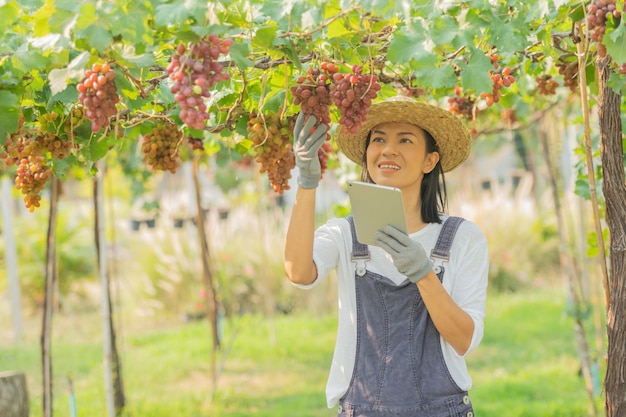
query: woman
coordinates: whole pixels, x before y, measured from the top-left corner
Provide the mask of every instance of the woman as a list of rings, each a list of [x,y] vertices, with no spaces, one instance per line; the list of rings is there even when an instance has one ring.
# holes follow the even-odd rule
[[[409,236],[390,226],[377,232],[377,246],[364,246],[357,241],[351,219],[332,219],[315,231],[315,189],[319,183],[320,173],[317,151],[326,137],[323,124],[314,129],[315,119],[299,117],[294,130],[294,151],[299,169],[298,187],[286,237],[285,266],[287,277],[302,289],[314,287],[333,270],[337,270],[339,311],[337,340],[326,391],[329,408],[339,404],[339,416],[362,417],[420,417],[473,416],[473,411],[468,392],[472,383],[464,357],[479,345],[483,335],[488,266],[487,242],[482,231],[470,221],[444,215],[447,201],[443,173],[452,170],[466,159],[472,145],[467,129],[459,119],[445,110],[404,97],[398,96],[371,106],[360,129],[354,135],[339,127],[336,139],[340,149],[347,157],[362,166],[362,180],[399,188],[402,193]],[[358,262],[365,262],[365,274],[355,268]]]

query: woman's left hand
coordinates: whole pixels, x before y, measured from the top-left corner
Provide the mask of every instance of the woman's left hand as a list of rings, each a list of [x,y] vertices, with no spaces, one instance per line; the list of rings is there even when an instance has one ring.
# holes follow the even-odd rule
[[[406,276],[413,284],[425,277],[432,268],[432,264],[423,247],[419,243],[412,240],[408,235],[391,225],[387,225],[382,230],[378,230],[375,235],[375,244],[385,250],[392,258],[394,264],[398,271]]]

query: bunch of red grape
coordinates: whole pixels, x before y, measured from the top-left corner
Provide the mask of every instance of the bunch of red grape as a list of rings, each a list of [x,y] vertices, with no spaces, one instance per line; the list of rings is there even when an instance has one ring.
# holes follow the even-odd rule
[[[142,139],[141,148],[144,160],[149,167],[155,171],[168,171],[175,174],[179,164],[178,149],[182,139],[182,133],[173,122],[165,121],[159,121],[151,133],[144,135]]]
[[[181,120],[190,127],[199,130],[203,129],[206,121],[210,117],[204,100],[210,96],[210,89],[217,83],[230,79],[229,75],[223,71],[223,66],[217,60],[221,54],[227,54],[233,42],[231,39],[222,39],[213,33],[188,47],[183,44],[179,44],[171,58],[167,71],[173,83],[171,90],[181,108],[180,115]]]
[[[559,73],[564,77],[563,85],[570,88],[572,92],[576,91],[578,84],[578,61],[567,62],[561,61],[555,65],[557,65],[559,69]]]
[[[556,89],[559,85],[557,81],[556,81],[548,74],[536,77],[535,80],[537,82],[539,94],[543,95],[548,96],[556,94]]]
[[[291,172],[295,166],[295,156],[292,149],[291,138],[292,126],[292,118],[281,119],[278,114],[273,113],[266,115],[261,115],[251,114],[247,127],[249,138],[254,144],[256,153],[255,160],[261,165],[260,172],[263,173],[267,172],[268,178],[274,191],[281,194],[290,188],[288,183],[291,176]]]
[[[461,88],[458,87],[454,89],[455,96],[448,97],[448,110],[452,113],[464,117],[468,120],[474,120],[475,114],[475,100],[470,97],[463,96]]]
[[[363,67],[358,65],[353,65],[352,69],[352,73],[334,73],[332,77],[332,82],[329,87],[330,95],[335,105],[339,110],[341,116],[339,122],[347,128],[349,132],[356,133],[361,124],[366,119],[366,111],[372,105],[372,100],[376,98],[381,87],[379,83],[376,75],[368,74],[363,74]]]
[[[307,75],[298,77],[296,81],[296,85],[291,87],[291,91],[295,105],[300,105],[300,110],[307,116],[315,116],[318,124],[325,124],[329,130],[331,121],[330,116],[330,106],[332,103],[332,99],[330,95],[330,85],[334,76],[338,71],[338,67],[334,64],[325,62],[321,64],[319,69],[311,66],[307,69]],[[330,134],[328,134],[326,139],[330,139]]]
[[[508,67],[504,67],[500,73],[490,71],[489,75],[492,80],[493,84],[492,92],[488,93],[484,92],[480,94],[480,97],[485,99],[487,106],[491,106],[495,103],[499,102],[502,87],[508,87],[515,82],[515,78],[511,74],[511,69]]]
[[[91,69],[87,70],[83,79],[77,86],[79,100],[86,108],[86,116],[92,123],[92,131],[96,132],[109,123],[109,118],[117,113],[116,105],[119,101],[119,97],[117,93],[117,88],[113,81],[117,73],[112,69],[108,63],[100,64],[95,62]]]
[[[328,162],[331,153],[335,152],[330,142],[325,140],[318,151],[318,157],[320,164],[321,172],[322,177],[328,167]]]
[[[588,29],[591,33],[590,37],[594,41],[601,42],[606,30],[606,22],[611,15],[616,19],[621,18],[621,13],[616,7],[616,0],[593,0],[587,7],[587,18],[586,18]]]

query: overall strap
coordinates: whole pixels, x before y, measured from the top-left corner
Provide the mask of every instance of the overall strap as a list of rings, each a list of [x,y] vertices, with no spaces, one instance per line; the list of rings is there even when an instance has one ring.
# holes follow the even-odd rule
[[[451,216],[447,218],[443,225],[435,246],[431,252],[431,258],[437,258],[445,261],[449,261],[450,255],[450,251],[454,238],[459,226],[464,219],[460,217]]]
[[[350,224],[352,239],[352,247],[351,260],[356,263],[356,272],[359,276],[363,276],[365,274],[366,266],[366,261],[371,259],[371,258],[368,246],[359,242],[356,236],[356,230],[354,224],[354,220],[352,216],[346,218]]]

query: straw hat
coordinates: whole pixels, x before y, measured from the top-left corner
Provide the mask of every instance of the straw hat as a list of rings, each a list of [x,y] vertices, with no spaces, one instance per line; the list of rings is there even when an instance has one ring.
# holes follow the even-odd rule
[[[467,128],[460,118],[448,111],[433,105],[415,101],[414,99],[404,96],[396,96],[381,102],[372,104],[366,113],[366,119],[356,133],[352,134],[342,125],[338,127],[336,139],[340,150],[351,160],[360,165],[363,161],[368,133],[376,126],[388,122],[403,122],[413,124],[423,129],[431,134],[436,142],[439,149],[441,166],[444,172],[450,171],[467,159],[471,146],[471,139]]]

